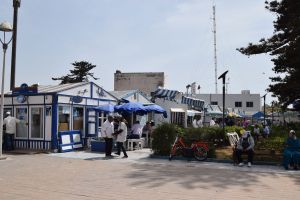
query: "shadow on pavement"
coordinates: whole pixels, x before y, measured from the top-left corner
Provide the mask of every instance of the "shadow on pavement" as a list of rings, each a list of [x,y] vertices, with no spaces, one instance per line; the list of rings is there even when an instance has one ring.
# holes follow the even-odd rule
[[[136,163],[131,165],[137,170],[127,174],[127,178],[130,178],[134,180],[131,186],[135,186],[142,185],[151,188],[155,188],[167,184],[178,184],[187,189],[194,189],[198,188],[207,189],[213,187],[217,189],[228,189],[233,186],[239,186],[247,191],[251,185],[258,185],[262,188],[269,188],[268,184],[260,182],[260,178],[265,176],[270,177],[275,180],[280,180],[279,177],[286,176],[294,180],[295,184],[300,185],[300,173],[285,174],[272,172],[268,173],[248,170],[243,171],[243,169],[233,170],[236,168],[228,169],[212,169],[207,166],[199,167],[195,167],[195,165],[187,163],[187,164],[174,163],[170,164],[162,163]]]

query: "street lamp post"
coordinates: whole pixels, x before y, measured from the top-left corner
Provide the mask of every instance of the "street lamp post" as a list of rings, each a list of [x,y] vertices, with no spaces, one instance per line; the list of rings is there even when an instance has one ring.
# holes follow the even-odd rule
[[[10,39],[7,43],[6,41],[5,34],[6,32],[10,32],[13,30],[11,26],[8,22],[4,22],[0,24],[0,31],[2,31],[4,35],[4,37],[3,42],[0,38],[1,44],[2,42],[3,54],[3,61],[2,78],[1,93],[0,110],[0,160],[2,157],[2,144],[3,128],[3,124],[4,100],[4,89],[5,71],[5,65],[6,51],[8,47],[8,45],[11,41],[13,39]]]
[[[263,96],[262,97],[264,101],[264,120],[263,124],[266,125],[266,116],[265,118],[266,114],[266,107],[265,109],[266,105],[265,103],[266,99],[266,95],[268,94],[266,94]]]
[[[21,0],[13,0],[14,13],[13,16],[13,31],[12,38],[13,36],[12,43],[12,48],[11,65],[11,75],[10,90],[13,90],[15,87],[15,75],[16,59],[16,55],[17,31],[18,12],[18,10],[21,4]]]
[[[222,121],[223,129],[223,133],[225,133],[225,85],[226,75],[228,72],[228,70],[226,71],[221,75],[218,77],[218,79],[222,79],[223,85],[223,110]]]

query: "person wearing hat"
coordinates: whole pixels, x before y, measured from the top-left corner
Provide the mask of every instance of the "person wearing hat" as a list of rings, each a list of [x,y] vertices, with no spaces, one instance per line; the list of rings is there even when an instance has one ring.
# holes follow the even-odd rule
[[[298,169],[298,168],[300,164],[300,141],[297,139],[296,134],[294,130],[290,130],[288,137],[285,144],[286,144],[286,146],[283,153],[283,165],[285,169],[288,169],[293,166],[295,168],[293,169]]]
[[[22,121],[12,116],[10,112],[6,112],[7,117],[5,119],[4,117],[3,126],[4,124],[6,128],[4,136],[4,144],[3,146],[4,150],[14,150],[14,136],[16,132],[16,124]]]
[[[242,136],[239,140],[237,144],[237,146],[236,155],[238,160],[239,166],[243,166],[244,164],[242,158],[242,154],[244,153],[248,155],[248,167],[251,167],[253,161],[254,151],[254,140],[252,136],[251,135],[250,131],[244,131]]]

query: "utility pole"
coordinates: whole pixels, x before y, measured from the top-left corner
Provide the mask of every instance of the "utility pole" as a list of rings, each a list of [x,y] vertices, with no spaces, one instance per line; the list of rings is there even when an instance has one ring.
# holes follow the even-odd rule
[[[18,11],[19,6],[20,8],[21,0],[13,0],[14,13],[13,18],[13,24],[12,47],[11,65],[11,75],[10,90],[13,90],[15,87],[15,74],[16,58],[16,54],[17,36],[17,29]]]
[[[217,77],[217,51],[216,36],[216,16],[215,12],[216,14],[215,7],[217,6],[213,5],[213,26],[214,42],[214,59],[215,75],[215,93],[218,94],[218,90]]]

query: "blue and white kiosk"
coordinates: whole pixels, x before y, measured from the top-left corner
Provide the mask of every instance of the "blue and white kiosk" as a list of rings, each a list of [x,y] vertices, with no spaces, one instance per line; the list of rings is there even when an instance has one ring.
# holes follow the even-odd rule
[[[21,87],[15,89],[5,95],[4,104],[4,114],[9,111],[17,118],[21,120],[21,123],[18,123],[15,138],[15,147],[19,149],[52,150],[61,148],[62,152],[72,148],[72,144],[67,145],[74,142],[74,147],[79,147],[86,144],[88,138],[98,136],[98,126],[104,121],[103,113],[99,113],[92,109],[97,106],[110,103],[115,105],[118,101],[117,98],[93,82],[83,82],[79,83],[74,83],[51,86],[47,86],[35,85],[30,87],[26,84],[22,84]],[[76,137],[71,138],[64,137],[64,133],[76,134]]]

